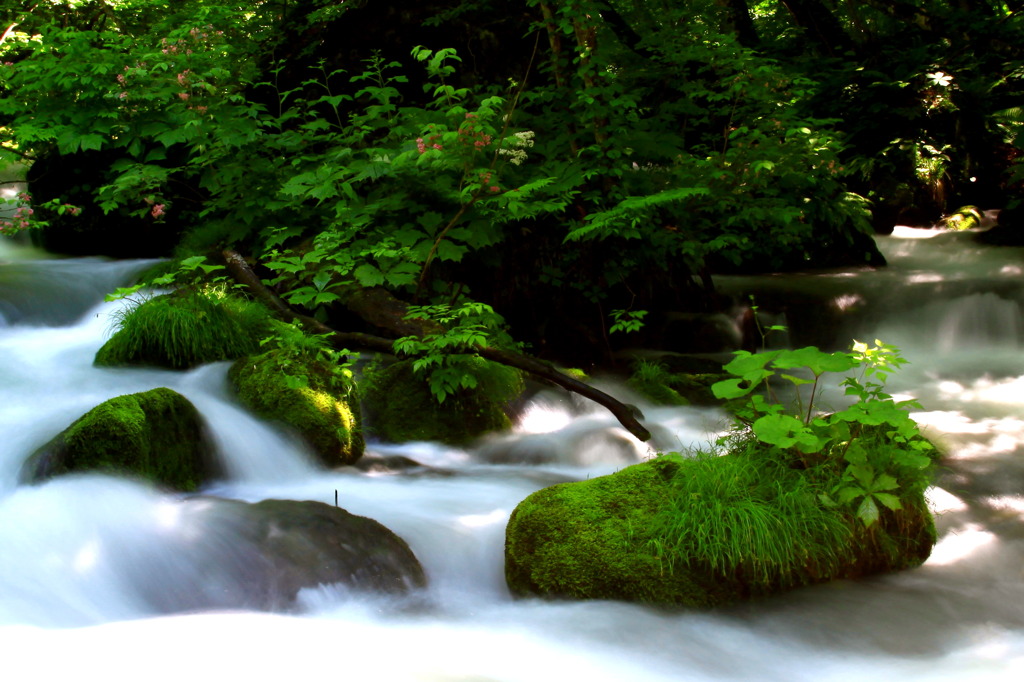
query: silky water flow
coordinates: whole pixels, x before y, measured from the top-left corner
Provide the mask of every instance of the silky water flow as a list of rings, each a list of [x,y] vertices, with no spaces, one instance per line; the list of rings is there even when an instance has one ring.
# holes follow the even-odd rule
[[[0,659],[6,680],[46,680],[100,673],[106,680],[220,679],[332,679],[389,681],[686,680],[1018,680],[1024,677],[1024,375],[1021,311],[1023,251],[976,246],[967,235],[901,229],[879,241],[892,266],[879,272],[848,271],[766,278],[722,278],[723,290],[748,288],[803,301],[803,308],[780,311],[794,327],[818,305],[835,319],[839,336],[898,344],[911,362],[894,380],[893,391],[918,398],[925,409],[915,415],[949,454],[930,493],[942,537],[931,559],[918,570],[861,581],[839,581],[708,614],[608,602],[564,602],[510,598],[503,581],[504,524],[515,505],[534,490],[554,483],[606,474],[651,455],[600,410],[548,392],[538,395],[515,430],[467,450],[426,443],[369,446],[369,457],[403,455],[424,465],[397,473],[323,470],[294,439],[246,413],[229,393],[224,362],[187,372],[93,368],[91,359],[110,332],[111,314],[124,302],[102,303],[102,296],[146,263],[43,259],[8,245],[0,249],[0,511]],[[370,596],[327,585],[301,592],[296,608],[285,613],[247,612],[231,599],[247,576],[246,556],[224,500],[309,499],[333,504],[336,490],[342,508],[379,521],[409,542],[431,581],[426,591],[407,597]],[[226,475],[198,496],[171,495],[134,480],[97,474],[65,476],[32,486],[17,483],[24,457],[103,399],[162,386],[175,389],[196,403],[217,443]],[[703,447],[724,427],[724,414],[709,408],[644,408],[660,449]]]

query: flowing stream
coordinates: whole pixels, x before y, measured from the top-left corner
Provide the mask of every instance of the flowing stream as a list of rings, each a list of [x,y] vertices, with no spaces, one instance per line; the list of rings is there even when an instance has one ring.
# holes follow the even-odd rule
[[[511,599],[502,580],[504,525],[514,506],[532,491],[553,483],[610,473],[650,454],[603,413],[560,395],[540,394],[530,405],[516,430],[466,450],[425,443],[369,447],[368,458],[404,455],[424,465],[397,473],[320,468],[294,439],[247,414],[229,394],[223,362],[186,372],[92,368],[91,362],[122,303],[102,303],[102,296],[146,264],[85,259],[52,260],[0,241],[0,650],[5,680],[49,680],[95,672],[107,679],[326,679],[415,681],[656,680],[1024,680],[1024,285],[1024,251],[976,246],[968,235],[901,229],[880,241],[892,267],[876,272],[853,270],[781,277],[722,279],[723,290],[757,292],[798,335],[822,334],[820,321],[842,346],[852,337],[898,344],[911,362],[890,388],[919,399],[925,409],[916,416],[948,453],[932,495],[942,539],[926,566],[902,574],[828,584],[714,613],[677,611],[610,602],[574,603]],[[378,520],[406,539],[423,564],[431,584],[424,593],[404,598],[357,595],[331,585],[303,591],[295,611],[259,614],[239,608],[232,596],[247,569],[222,498],[251,501],[274,498],[334,501],[336,491],[342,508]],[[218,444],[227,474],[198,497],[171,495],[135,480],[99,475],[64,476],[34,487],[17,483],[22,460],[91,407],[108,398],[160,386],[176,389],[197,404]],[[681,449],[704,446],[723,427],[723,414],[711,409],[645,408],[658,448]]]

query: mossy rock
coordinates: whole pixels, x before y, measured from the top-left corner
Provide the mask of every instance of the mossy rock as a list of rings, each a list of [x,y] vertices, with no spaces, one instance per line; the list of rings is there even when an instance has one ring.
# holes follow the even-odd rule
[[[636,372],[626,381],[628,385],[656,405],[715,405],[723,403],[713,395],[712,385],[731,376],[723,373],[715,374],[683,374],[666,372],[660,376],[652,377],[648,373]]]
[[[151,298],[124,312],[118,322],[119,328],[97,353],[94,362],[96,366],[148,365],[180,370],[207,363],[237,358],[259,351],[259,340],[270,331],[270,315],[263,306],[212,291],[179,290],[173,293]]]
[[[611,599],[708,609],[827,580],[856,577],[918,566],[926,559],[936,539],[933,521],[920,494],[904,502],[903,512],[884,511],[882,522],[867,530],[853,515],[834,510],[834,532],[841,543],[810,555],[790,571],[768,571],[769,579],[755,579],[743,560],[724,566],[696,553],[674,563],[667,561],[663,548],[667,541],[663,521],[667,504],[693,504],[694,517],[702,517],[704,500],[697,494],[680,500],[678,476],[716,475],[718,469],[728,470],[727,456],[705,460],[702,467],[675,454],[632,466],[612,475],[549,487],[532,494],[516,507],[507,525],[505,553],[507,583],[513,594],[582,599]],[[787,539],[797,552],[806,550],[792,534]],[[698,523],[688,530],[695,538],[707,530]],[[701,542],[713,546],[723,538],[705,537]],[[809,496],[808,504],[814,504],[817,496]]]
[[[354,381],[323,360],[301,356],[282,349],[275,349],[256,356],[243,358],[235,362],[229,371],[229,377],[241,401],[255,413],[263,418],[280,422],[295,430],[313,449],[327,466],[351,465],[362,456],[364,449],[359,402]]]
[[[466,444],[487,433],[510,429],[512,424],[507,412],[509,403],[523,390],[523,382],[519,371],[477,358],[467,361],[478,382],[475,389],[460,389],[440,403],[431,391],[424,375],[416,373],[410,359],[367,371],[360,385],[368,432],[375,437],[388,442],[433,441],[456,445]]]
[[[31,483],[64,473],[95,470],[131,474],[180,491],[194,491],[199,485],[221,473],[213,455],[213,448],[207,437],[198,411],[186,398],[167,388],[158,388],[149,391],[112,398],[89,411],[28,458],[22,469],[22,478]]]
[[[978,227],[982,224],[984,217],[981,211],[976,206],[965,206],[960,208],[945,218],[944,222],[947,229],[955,231],[964,231]]]

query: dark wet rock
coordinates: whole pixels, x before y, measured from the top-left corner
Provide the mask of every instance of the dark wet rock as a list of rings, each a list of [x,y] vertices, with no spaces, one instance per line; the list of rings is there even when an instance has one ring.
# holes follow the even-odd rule
[[[353,514],[341,508],[314,501],[267,500],[252,504],[239,501],[200,497],[177,502],[173,550],[182,567],[169,569],[161,564],[137,578],[136,590],[150,607],[165,613],[218,609],[296,610],[301,590],[325,588],[362,593],[405,595],[427,584],[426,576],[414,553],[402,539],[377,521]]]

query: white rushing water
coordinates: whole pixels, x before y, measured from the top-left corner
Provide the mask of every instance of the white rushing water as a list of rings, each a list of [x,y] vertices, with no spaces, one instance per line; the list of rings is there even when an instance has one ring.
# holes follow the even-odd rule
[[[893,263],[889,270],[772,278],[770,286],[817,294],[834,311],[850,310],[851,333],[899,344],[911,362],[893,388],[919,398],[925,409],[917,416],[951,452],[933,495],[943,536],[931,560],[919,570],[863,581],[833,583],[714,613],[683,612],[608,602],[572,603],[511,599],[503,580],[504,525],[516,504],[532,491],[556,482],[609,473],[649,454],[600,410],[581,410],[567,397],[542,393],[527,412],[518,430],[466,450],[425,443],[370,447],[370,456],[404,455],[425,466],[394,474],[322,469],[287,435],[245,413],[227,391],[225,363],[185,372],[93,368],[90,360],[106,337],[115,304],[101,304],[102,295],[142,264],[14,259],[16,252],[0,252],[0,661],[5,680],[51,680],[96,673],[108,680],[165,679],[321,679],[418,681],[655,680],[1019,680],[1024,674],[1024,359],[1021,335],[1021,250],[976,248],[961,234],[918,239],[924,233],[902,231],[880,242]],[[230,598],[245,575],[246,549],[214,496],[251,501],[277,498],[333,502],[336,490],[342,508],[380,521],[410,543],[431,581],[426,593],[409,598],[356,596],[331,585],[301,593],[298,611],[274,614],[239,611]],[[101,400],[159,386],[180,391],[196,404],[214,435],[227,473],[199,498],[169,494],[137,481],[98,475],[65,476],[34,487],[17,484],[23,458]],[[713,409],[645,409],[659,448],[680,449],[705,445],[721,426],[722,415]]]

